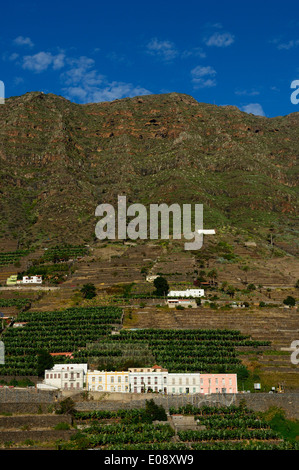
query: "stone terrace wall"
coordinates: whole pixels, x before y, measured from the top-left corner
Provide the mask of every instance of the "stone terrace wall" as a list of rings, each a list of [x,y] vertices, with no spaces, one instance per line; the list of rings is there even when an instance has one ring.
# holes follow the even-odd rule
[[[299,419],[299,394],[295,393],[274,394],[260,393],[253,394],[240,394],[228,395],[230,394],[204,396],[200,395],[186,396],[181,395],[175,396],[167,396],[148,394],[139,395],[135,394],[126,395],[122,400],[118,394],[110,394],[99,396],[98,401],[94,395],[91,400],[87,401],[76,402],[76,408],[78,411],[99,410],[116,410],[121,408],[125,409],[140,408],[145,406],[146,400],[153,399],[158,405],[162,405],[167,410],[171,407],[178,408],[187,404],[191,404],[198,407],[203,406],[223,406],[238,405],[245,400],[247,407],[255,411],[266,411],[272,406],[284,409],[287,418]]]
[[[299,393],[292,393],[274,394],[264,393],[216,394],[207,396],[199,395],[169,395],[165,396],[156,394],[129,394],[98,392],[90,392],[86,393],[54,391],[43,391],[36,389],[16,389],[4,388],[0,390],[0,413],[10,412],[11,413],[51,413],[55,407],[58,407],[60,402],[68,396],[72,398],[75,403],[75,407],[78,411],[99,410],[110,410],[140,408],[145,406],[146,400],[153,399],[158,405],[162,405],[167,410],[171,407],[178,408],[189,403],[198,407],[206,405],[215,406],[228,406],[233,404],[238,405],[241,401],[245,401],[247,406],[255,411],[266,411],[272,406],[284,409],[287,417],[290,418],[299,419]]]

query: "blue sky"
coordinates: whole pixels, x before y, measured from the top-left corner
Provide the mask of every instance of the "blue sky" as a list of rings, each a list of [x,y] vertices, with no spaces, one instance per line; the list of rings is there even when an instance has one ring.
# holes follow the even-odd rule
[[[299,111],[299,105],[291,103],[291,83],[299,78],[299,1],[205,1],[197,0],[149,2],[139,1],[70,1],[54,1],[48,3],[33,1],[12,1],[1,5],[0,54],[0,79],[5,83],[5,97],[20,95],[30,91],[40,91],[58,94],[78,103],[109,101],[130,96],[176,92],[189,94],[199,101],[219,105],[234,105],[247,112],[273,117]]]

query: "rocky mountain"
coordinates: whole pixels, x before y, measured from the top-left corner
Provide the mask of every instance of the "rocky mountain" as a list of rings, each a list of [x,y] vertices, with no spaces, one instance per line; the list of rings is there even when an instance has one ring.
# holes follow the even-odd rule
[[[0,212],[0,238],[17,238],[20,244],[51,242],[79,243],[93,241],[96,222],[95,209],[99,203],[110,203],[116,206],[118,195],[126,195],[128,203],[204,204],[204,224],[206,228],[235,227],[245,233],[266,237],[268,230],[273,226],[285,243],[294,246],[298,237],[296,223],[298,215],[298,195],[299,113],[273,118],[260,117],[244,113],[235,107],[200,103],[188,95],[177,94],[151,95],[93,104],[78,105],[56,95],[33,92],[7,99],[5,105],[0,105]]]

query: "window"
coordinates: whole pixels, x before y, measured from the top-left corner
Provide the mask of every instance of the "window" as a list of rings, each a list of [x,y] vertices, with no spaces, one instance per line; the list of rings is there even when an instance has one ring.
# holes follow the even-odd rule
[[[175,382],[175,378],[172,378],[172,383],[174,386]]]
[[[189,385],[189,378],[186,378],[186,385]]]
[[[196,382],[196,379],[193,377],[192,382],[194,386]]]
[[[118,379],[118,383],[121,383],[121,376],[119,376]]]
[[[127,384],[128,380],[128,376],[125,376],[125,381]]]
[[[232,380],[233,379],[229,378],[229,385],[232,385]]]
[[[155,384],[157,384],[158,380],[158,378],[157,377],[153,378],[155,379]]]
[[[215,379],[215,384],[218,385],[218,378]]]
[[[65,378],[68,378],[68,374],[66,372],[65,374]]]
[[[148,377],[148,382],[149,386],[151,383],[151,379],[152,378]]]
[[[99,377],[98,380],[100,382],[102,382],[102,377]]]
[[[111,383],[114,383],[114,377],[112,375],[111,379]]]
[[[175,387],[172,388],[172,392],[174,395],[175,391]]]
[[[195,395],[196,391],[196,387],[193,387],[193,392]]]

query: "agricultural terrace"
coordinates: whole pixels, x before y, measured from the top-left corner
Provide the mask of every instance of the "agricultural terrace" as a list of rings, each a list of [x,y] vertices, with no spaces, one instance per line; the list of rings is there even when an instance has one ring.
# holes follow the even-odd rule
[[[101,338],[111,334],[112,330],[121,325],[122,309],[115,307],[90,307],[86,308],[70,308],[62,311],[44,312],[21,312],[18,316],[18,323],[24,323],[24,326],[14,328],[10,327],[6,328],[3,333],[1,338],[5,345],[5,365],[0,365],[0,375],[37,375],[37,361],[39,350],[44,349],[51,353],[64,352],[74,352],[85,347],[87,343],[99,340]]]
[[[0,266],[8,266],[16,263],[17,262],[23,257],[29,254],[30,252],[30,250],[16,250],[16,251],[1,253],[0,254]]]
[[[235,330],[163,330],[149,329],[133,331],[123,329],[117,334],[111,335],[112,331],[121,327],[122,317],[122,309],[114,306],[91,307],[71,308],[62,311],[44,312],[21,312],[18,316],[18,323],[23,323],[23,326],[6,328],[1,336],[5,346],[5,365],[0,366],[0,375],[36,375],[38,354],[42,348],[50,353],[71,352],[74,359],[64,359],[68,362],[86,362],[94,368],[116,370],[125,368],[129,364],[135,366],[152,366],[155,362],[172,372],[234,373],[241,375],[246,370],[237,355],[236,348],[254,349],[270,345],[264,341],[255,341]]]
[[[157,418],[154,413],[149,414],[147,409],[138,409],[111,411],[106,410],[96,411],[74,411],[74,422],[78,425],[84,424],[84,429],[72,437],[71,441],[59,444],[61,449],[71,449],[94,448],[109,450],[234,450],[269,450],[298,449],[298,443],[284,440],[280,433],[271,429],[268,422],[264,420],[257,414],[243,405],[237,406],[221,407],[205,406],[198,408],[188,405],[178,409],[170,408],[170,416],[177,414],[194,416],[194,424],[193,429],[175,431],[169,420],[161,414],[159,425],[153,421]]]
[[[66,261],[70,259],[75,258],[82,257],[88,254],[88,247],[81,245],[75,246],[77,245],[67,245],[65,246],[58,246],[47,249],[41,259],[41,262],[49,262]]]

